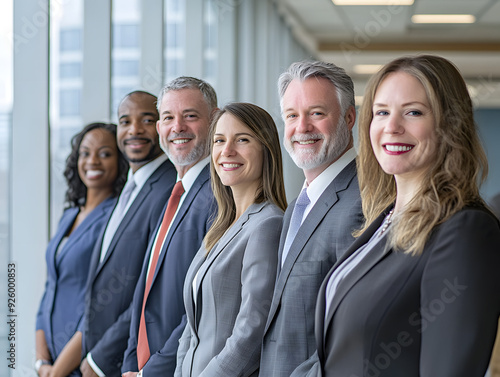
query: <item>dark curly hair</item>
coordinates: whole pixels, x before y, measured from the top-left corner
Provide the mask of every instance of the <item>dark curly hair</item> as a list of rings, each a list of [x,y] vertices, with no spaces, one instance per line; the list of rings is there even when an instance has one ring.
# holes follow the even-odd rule
[[[87,188],[81,180],[78,171],[78,161],[80,144],[87,133],[95,129],[103,129],[111,133],[116,141],[117,125],[110,123],[100,123],[98,122],[89,124],[83,128],[81,132],[72,137],[71,142],[72,150],[66,161],[66,165],[64,173],[68,186],[65,197],[66,201],[70,207],[83,206],[86,200]],[[117,177],[114,183],[112,196],[115,197],[119,195],[126,181],[128,171],[129,167],[128,163],[117,147],[118,157],[118,170]]]

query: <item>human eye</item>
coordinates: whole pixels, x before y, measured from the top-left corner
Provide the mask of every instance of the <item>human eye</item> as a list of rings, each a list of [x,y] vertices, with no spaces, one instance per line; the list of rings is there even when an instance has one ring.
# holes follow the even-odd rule
[[[128,119],[123,119],[119,121],[119,125],[122,126],[126,126],[128,123],[129,125],[129,123]]]
[[[104,150],[100,152],[99,155],[102,158],[107,158],[112,156],[112,154],[110,150]]]
[[[215,137],[217,138],[214,138],[214,144],[220,144],[224,142],[223,138],[219,137]]]
[[[197,114],[193,113],[189,113],[188,115],[187,113],[185,117],[190,120],[196,119],[198,118]]]
[[[385,116],[389,114],[389,112],[385,110],[376,110],[374,113],[374,115],[379,116]]]
[[[297,115],[293,113],[288,114],[286,115],[286,119],[293,119],[297,117]]]
[[[320,116],[324,115],[324,113],[320,111],[313,111],[312,114],[314,116]]]
[[[149,124],[156,123],[154,119],[150,118],[144,118],[143,121],[144,123]]]
[[[419,116],[423,114],[422,111],[418,110],[411,110],[407,112],[408,115],[413,116]]]
[[[89,155],[88,151],[84,150],[80,150],[78,154],[79,157],[88,157]]]

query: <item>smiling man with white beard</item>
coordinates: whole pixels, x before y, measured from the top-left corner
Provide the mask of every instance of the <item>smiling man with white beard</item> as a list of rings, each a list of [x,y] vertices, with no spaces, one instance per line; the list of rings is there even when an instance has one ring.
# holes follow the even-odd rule
[[[354,92],[352,81],[343,69],[329,63],[308,61],[294,63],[280,77],[278,84],[282,114],[285,124],[284,146],[297,166],[303,170],[306,179],[302,191],[297,200],[291,203],[285,214],[279,252],[279,264],[281,268],[276,284],[263,342],[260,371],[262,377],[289,376],[298,365],[309,359],[313,361],[316,348],[314,333],[314,319],[317,293],[326,273],[354,240],[352,232],[361,227],[363,218],[356,169],[356,153],[353,147],[352,129],[355,123]]]

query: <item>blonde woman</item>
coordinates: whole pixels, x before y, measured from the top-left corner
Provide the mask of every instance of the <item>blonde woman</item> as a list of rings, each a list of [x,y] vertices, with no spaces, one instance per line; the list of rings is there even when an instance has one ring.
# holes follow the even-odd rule
[[[487,174],[487,161],[477,134],[472,105],[464,80],[453,64],[438,56],[416,56],[398,59],[384,66],[371,80],[367,88],[360,114],[360,145],[358,171],[364,214],[367,220],[356,241],[329,273],[320,290],[316,315],[318,350],[322,376],[391,376],[420,377],[425,376],[484,377],[495,338],[500,306],[500,224],[481,199],[477,185]]]

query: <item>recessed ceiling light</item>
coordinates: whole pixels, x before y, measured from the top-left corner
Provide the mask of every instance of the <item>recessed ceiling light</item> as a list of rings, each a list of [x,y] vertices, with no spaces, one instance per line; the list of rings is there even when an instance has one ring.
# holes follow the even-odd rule
[[[475,22],[475,16],[468,14],[416,14],[411,17],[412,23],[462,23],[469,24]]]
[[[382,66],[383,65],[371,64],[359,64],[353,66],[353,71],[357,74],[373,74],[379,71]]]
[[[395,6],[400,5],[404,5],[408,6],[413,4],[415,0],[332,0],[332,2],[336,5],[344,6],[345,5],[381,5],[393,5]]]

